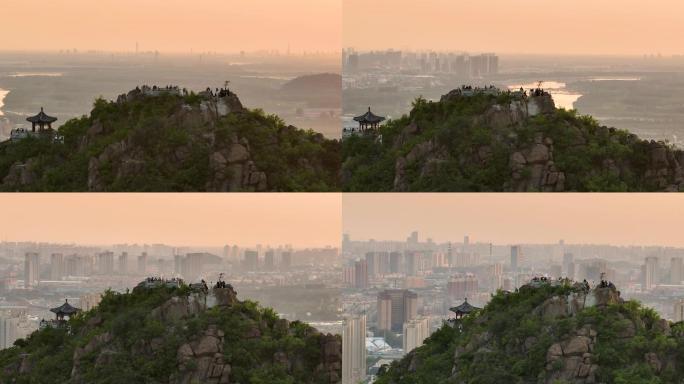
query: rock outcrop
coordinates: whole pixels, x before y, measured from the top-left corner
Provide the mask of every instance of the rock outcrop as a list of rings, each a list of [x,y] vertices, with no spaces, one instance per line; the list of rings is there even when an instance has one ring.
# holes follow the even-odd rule
[[[591,289],[586,284],[555,280],[534,280],[513,292],[499,292],[484,309],[476,311],[463,320],[452,320],[431,336],[424,346],[413,350],[402,359],[382,369],[376,384],[395,384],[449,382],[466,384],[511,382],[555,384],[593,384],[619,382],[638,382],[642,380],[657,382],[677,382],[684,372],[682,353],[684,335],[681,324],[672,324],[633,302],[627,303],[620,297],[620,293],[612,284],[605,282]],[[440,368],[433,362],[453,360],[450,369]]]
[[[381,190],[406,191],[504,191],[527,192],[598,191],[684,191],[684,152],[662,142],[646,141],[624,131],[600,125],[588,117],[579,116],[572,112],[556,109],[552,97],[546,93],[535,96],[523,96],[519,93],[502,93],[489,88],[479,93],[457,89],[443,96],[439,102],[419,101],[409,115],[390,122],[379,130],[383,140],[365,151],[366,146],[349,149],[343,167],[343,183],[348,191],[366,190],[370,184]]]
[[[100,305],[69,324],[69,328],[45,328],[28,340],[20,340],[17,349],[0,351],[0,383],[43,382],[49,377],[52,382],[79,384],[109,383],[112,375],[118,375],[119,381],[167,384],[213,384],[246,383],[258,377],[308,384],[336,384],[341,382],[341,339],[338,335],[322,334],[306,324],[277,318],[273,311],[265,310],[250,302],[241,302],[230,283],[209,288],[203,284],[185,285],[180,281],[146,280],[129,293],[121,294],[110,292],[105,294]]]
[[[60,128],[61,142],[31,144],[26,141],[0,143],[0,190],[121,191],[173,191],[246,192],[308,190],[338,190],[340,163],[334,159],[339,155],[339,141],[326,139],[320,134],[286,125],[276,117],[243,107],[237,95],[224,89],[215,93],[208,90],[196,94],[174,88],[156,88],[142,87],[119,96],[115,102],[97,101],[90,115],[68,121]]]

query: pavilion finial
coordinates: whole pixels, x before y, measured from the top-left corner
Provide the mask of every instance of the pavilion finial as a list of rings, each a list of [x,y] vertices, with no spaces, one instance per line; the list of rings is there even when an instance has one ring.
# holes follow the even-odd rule
[[[41,106],[41,112],[45,111],[44,110],[43,106],[42,108]]]
[[[368,112],[371,112],[371,108],[369,105],[368,110]]]

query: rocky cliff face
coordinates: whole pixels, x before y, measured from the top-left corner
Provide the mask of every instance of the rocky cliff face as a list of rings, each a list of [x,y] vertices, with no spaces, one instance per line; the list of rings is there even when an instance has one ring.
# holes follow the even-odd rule
[[[624,301],[614,286],[607,286],[588,289],[582,284],[570,285],[552,282],[525,286],[515,293],[500,293],[481,311],[459,322],[452,322],[433,335],[426,345],[408,354],[406,358],[385,369],[377,383],[383,384],[451,382],[456,383],[493,383],[508,382],[558,384],[629,383],[634,382],[679,382],[684,374],[681,352],[684,345],[684,326],[661,319],[651,310],[639,307],[638,303]]]
[[[119,96],[115,102],[98,101],[90,116],[69,121],[59,128],[65,143],[48,143],[37,140],[15,143],[6,142],[0,145],[0,190],[76,190],[99,191],[159,190],[163,191],[186,190],[223,192],[238,191],[268,191],[307,188],[299,179],[306,178],[310,185],[318,183],[318,187],[336,188],[338,168],[330,159],[336,156],[336,141],[324,139],[322,135],[288,126],[278,119],[243,107],[237,95],[231,92],[190,94],[145,91],[137,88]],[[273,160],[278,155],[280,162]]]
[[[466,97],[456,90],[444,95],[438,103],[426,102],[418,103],[409,116],[388,123],[381,131],[382,143],[373,145],[372,152],[365,147],[348,148],[343,170],[345,189],[362,190],[364,184],[375,183],[378,189],[398,191],[443,190],[526,191],[559,192],[563,191],[614,190],[684,191],[684,152],[673,148],[666,143],[642,140],[624,131],[599,125],[589,118],[556,108],[549,94],[529,97],[482,95]],[[374,174],[379,181],[388,172],[394,176],[383,185],[369,180]],[[355,145],[356,138],[345,145]]]
[[[306,325],[277,318],[267,311],[259,311],[251,304],[239,301],[232,287],[211,289],[207,294],[200,289],[184,294],[168,294],[168,288],[138,288],[128,297],[109,294],[100,305],[109,309],[91,311],[72,323],[71,334],[60,334],[64,339],[45,355],[40,352],[52,346],[36,345],[43,336],[37,334],[24,343],[25,354],[18,349],[0,352],[0,382],[49,382],[50,377],[58,382],[77,384],[104,383],[109,375],[119,375],[135,382],[151,382],[173,384],[220,384],[249,382],[253,379],[290,380],[300,383],[339,383],[341,379],[341,341],[339,336],[322,334]],[[161,301],[147,312],[141,312],[141,308],[113,308],[114,302],[120,301],[151,300],[150,294]],[[59,369],[51,368],[49,361],[56,356],[63,358]],[[52,376],[46,376],[46,369],[53,369]],[[61,331],[48,329],[40,332],[54,333]],[[142,330],[128,329],[133,324]]]

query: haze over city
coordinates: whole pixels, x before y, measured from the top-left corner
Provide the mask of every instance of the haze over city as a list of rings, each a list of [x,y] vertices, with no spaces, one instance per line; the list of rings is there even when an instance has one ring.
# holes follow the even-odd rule
[[[678,195],[630,194],[564,194],[560,196],[552,196],[544,194],[438,194],[345,194],[342,199],[343,231],[358,239],[399,240],[415,229],[438,242],[452,241],[468,234],[473,241],[500,244],[535,243],[557,243],[561,238],[567,243],[626,245],[649,245],[683,247],[684,240],[681,236],[680,218],[684,215],[684,199]]]
[[[194,2],[158,0],[107,0],[95,2],[84,0],[65,1],[9,0],[3,3],[3,22],[0,26],[0,34],[5,36],[0,50],[16,50],[27,51],[68,49],[118,51],[134,51],[137,42],[143,51],[178,52],[233,52],[263,50],[279,50],[284,54],[290,46],[291,52],[339,51],[341,36],[340,1],[331,0],[294,0],[285,2],[277,0],[260,0],[244,2],[212,0],[203,0]],[[32,28],[37,22],[41,28]]]
[[[408,0],[345,0],[343,7],[343,45],[361,50],[394,48],[401,49],[417,49],[483,51],[496,51],[500,53],[549,54],[641,55],[647,53],[678,54],[684,53],[678,38],[684,33],[681,16],[684,11],[684,4],[676,0],[658,1],[657,6],[645,7],[643,1],[631,0],[592,1],[588,0],[564,1],[529,0],[513,1],[500,0],[488,1],[467,0],[463,1],[435,0],[421,1],[420,6]]]
[[[222,195],[186,194],[101,194],[84,195],[64,194],[17,194],[2,196],[3,213],[0,228],[0,239],[12,241],[32,241],[99,245],[121,243],[162,243],[181,246],[222,246],[226,244],[254,245],[259,244],[291,244],[297,247],[338,246],[340,239],[340,196],[332,194],[240,194],[227,198]]]

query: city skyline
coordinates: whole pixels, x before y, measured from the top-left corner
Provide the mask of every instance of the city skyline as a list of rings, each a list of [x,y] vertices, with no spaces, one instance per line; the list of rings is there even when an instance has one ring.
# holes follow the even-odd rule
[[[658,7],[644,7],[642,2],[634,0],[612,0],[597,2],[582,0],[571,2],[550,2],[542,0],[524,0],[513,2],[502,0],[487,1],[466,1],[424,0],[419,8],[407,0],[376,0],[371,2],[359,0],[345,0],[343,7],[343,46],[362,50],[391,48],[404,49],[468,50],[479,52],[563,54],[635,55],[652,54],[684,54],[677,38],[684,30],[680,22],[684,4],[674,0],[660,1]]]
[[[338,51],[341,44],[341,2],[334,0],[294,0],[286,2],[275,0],[259,0],[240,3],[239,8],[232,2],[216,0],[204,0],[193,2],[154,0],[139,1],[127,0],[104,0],[96,3],[84,0],[62,0],[47,2],[36,0],[8,0],[3,6],[3,22],[0,26],[0,35],[13,36],[3,41],[2,50],[57,50],[66,49],[120,51],[135,51],[136,43],[141,51],[179,52],[232,52],[279,49],[284,54],[289,48],[292,52],[315,51]],[[41,28],[26,28],[36,19],[40,20]],[[31,20],[27,20],[27,15],[31,15]]]
[[[684,247],[684,241],[679,234],[681,228],[677,219],[684,214],[684,199],[678,195],[626,194],[566,194],[555,196],[540,194],[490,194],[482,193],[440,194],[375,194],[345,194],[342,199],[343,231],[351,236],[352,240],[371,239],[382,241],[403,240],[413,231],[418,231],[423,239],[430,237],[436,242],[454,241],[468,235],[472,243],[481,242],[500,244],[553,244],[562,239],[567,244],[602,244],[620,246],[643,246]]]
[[[90,244],[159,243],[190,246],[222,246],[226,244],[291,244],[295,247],[315,247],[336,246],[340,243],[341,224],[340,209],[341,197],[333,194],[235,194],[230,196],[221,194],[62,194],[25,194],[5,194],[0,200],[3,210],[3,220],[0,224],[0,240]]]

